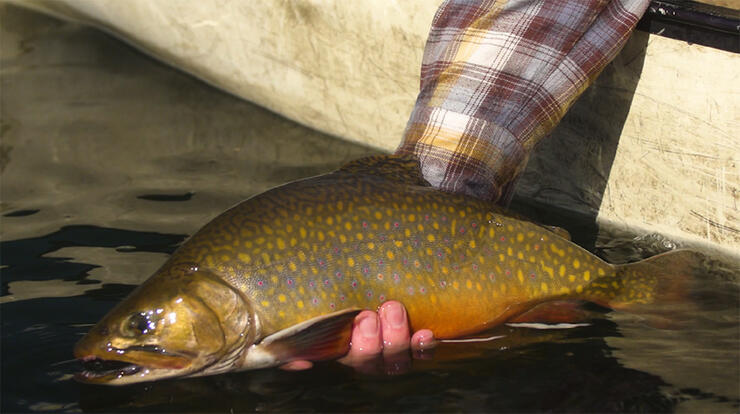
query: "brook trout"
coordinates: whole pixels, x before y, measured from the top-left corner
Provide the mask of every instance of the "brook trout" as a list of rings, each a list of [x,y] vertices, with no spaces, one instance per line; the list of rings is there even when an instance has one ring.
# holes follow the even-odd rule
[[[692,252],[673,252],[632,265],[618,266],[608,264],[569,241],[558,232],[523,219],[479,199],[436,191],[422,179],[415,160],[391,156],[375,156],[351,162],[333,173],[290,183],[253,197],[221,214],[186,241],[153,276],[140,286],[103,318],[75,347],[75,356],[85,361],[86,369],[76,377],[82,381],[114,385],[184,376],[199,376],[274,366],[298,359],[319,360],[341,357],[347,351],[354,316],[362,309],[374,309],[387,300],[398,300],[406,306],[411,328],[430,328],[438,338],[457,338],[512,321],[548,321],[562,304],[577,299],[617,308],[680,296],[679,275],[674,272]]]

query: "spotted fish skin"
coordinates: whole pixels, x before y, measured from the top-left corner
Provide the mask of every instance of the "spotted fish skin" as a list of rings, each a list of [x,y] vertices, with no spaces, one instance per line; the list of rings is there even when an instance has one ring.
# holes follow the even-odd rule
[[[545,301],[573,298],[609,303],[650,302],[656,285],[655,278],[635,272],[627,274],[545,228],[514,216],[486,202],[468,196],[445,193],[429,187],[419,175],[416,161],[383,155],[357,161],[334,173],[284,185],[249,199],[217,217],[186,242],[154,277],[167,277],[167,269],[184,265],[206,270],[224,279],[247,297],[259,319],[262,337],[315,317],[352,307],[374,309],[386,300],[398,300],[406,306],[412,329],[429,328],[441,339],[473,333],[506,321]]]

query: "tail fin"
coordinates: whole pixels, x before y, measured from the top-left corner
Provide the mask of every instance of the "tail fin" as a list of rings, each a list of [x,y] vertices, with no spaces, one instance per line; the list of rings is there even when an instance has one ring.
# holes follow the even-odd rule
[[[700,279],[702,264],[706,257],[700,253],[688,250],[674,250],[634,263],[615,266],[616,272],[614,276],[604,280],[596,280],[588,287],[592,296],[599,299],[595,301],[617,310],[624,310],[645,317],[648,323],[657,327],[672,327],[676,323],[674,310],[681,309],[683,314],[692,307],[698,306],[690,297],[695,285]]]

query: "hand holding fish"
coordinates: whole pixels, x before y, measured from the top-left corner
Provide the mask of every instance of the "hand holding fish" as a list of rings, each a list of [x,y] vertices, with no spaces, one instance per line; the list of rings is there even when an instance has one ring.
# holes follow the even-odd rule
[[[380,306],[377,313],[370,311],[363,311],[355,317],[352,333],[351,346],[349,353],[339,361],[345,365],[352,366],[361,371],[368,371],[378,367],[382,364],[372,364],[378,357],[382,357],[385,363],[387,373],[401,373],[409,364],[409,348],[413,351],[416,357],[422,357],[419,351],[429,350],[435,347],[437,343],[431,330],[425,329],[418,330],[411,335],[406,310],[400,302],[394,301],[389,301]],[[312,367],[313,363],[306,360],[299,360],[280,366],[285,370],[304,370]]]

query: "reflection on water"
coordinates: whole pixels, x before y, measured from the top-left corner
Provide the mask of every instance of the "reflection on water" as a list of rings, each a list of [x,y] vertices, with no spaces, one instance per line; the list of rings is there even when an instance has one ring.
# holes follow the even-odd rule
[[[491,334],[506,337],[490,343],[444,344],[428,359],[414,359],[407,374],[387,375],[383,371],[399,369],[378,363],[366,374],[329,361],[307,372],[259,371],[113,388],[77,384],[70,377],[79,367],[71,358],[72,345],[115,304],[163,263],[176,246],[212,217],[242,199],[283,182],[328,171],[343,162],[373,152],[303,128],[263,110],[237,100],[152,61],[98,32],[2,6],[3,42],[22,42],[22,48],[3,45],[2,182],[1,227],[2,411],[471,411],[705,411],[734,412],[738,410],[740,324],[738,298],[738,262],[708,261],[704,288],[692,294],[699,310],[672,309],[681,329],[656,328],[635,316],[595,309],[592,325],[564,331],[541,331],[503,326]],[[600,231],[596,251],[603,257],[622,262],[635,260],[672,247],[659,237]],[[573,231],[575,240],[592,240],[597,227],[551,211],[531,209],[526,213]]]

